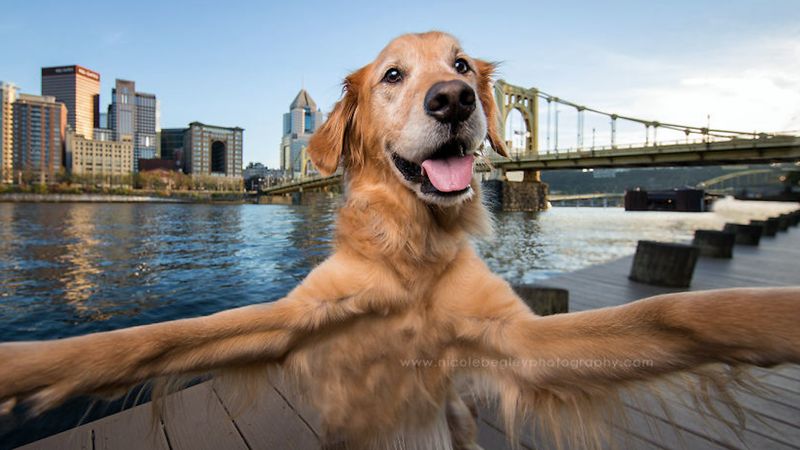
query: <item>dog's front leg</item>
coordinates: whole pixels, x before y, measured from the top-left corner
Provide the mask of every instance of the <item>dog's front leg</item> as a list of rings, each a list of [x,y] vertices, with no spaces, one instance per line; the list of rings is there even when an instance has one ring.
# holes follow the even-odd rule
[[[35,413],[50,408],[73,396],[87,394],[101,394],[123,390],[136,384],[156,377],[203,373],[225,368],[280,361],[309,335],[368,312],[375,306],[370,299],[380,298],[380,294],[363,295],[370,272],[369,267],[361,267],[344,257],[334,255],[310,274],[305,281],[285,298],[275,302],[238,308],[199,318],[179,320],[51,341],[7,343],[0,346],[0,411],[9,409],[18,401],[27,401]]]
[[[587,392],[609,388],[631,381],[645,380],[714,363],[766,366],[800,361],[800,288],[750,288],[687,292],[661,295],[620,306],[567,314],[539,317],[530,313],[509,288],[483,304],[495,302],[494,315],[470,321],[477,349],[482,357],[498,358],[508,361],[508,367],[514,376],[538,389],[579,389]]]
[[[709,366],[715,363],[733,366],[767,366],[784,363],[800,363],[800,288],[734,289],[690,292],[662,295],[616,307],[542,317],[535,316],[504,281],[490,275],[474,278],[476,284],[464,283],[462,292],[454,293],[448,309],[461,312],[457,327],[462,357],[481,360],[484,378],[501,398],[501,412],[512,434],[526,412],[533,412],[543,429],[551,431],[558,437],[563,423],[572,423],[567,437],[578,439],[579,447],[596,447],[597,432],[605,429],[600,422],[613,421],[613,417],[605,414],[620,405],[619,391],[637,382],[646,382],[677,373],[692,373],[712,383],[701,383],[701,402],[709,397],[708,389],[716,390],[724,396],[739,370],[721,371]]]

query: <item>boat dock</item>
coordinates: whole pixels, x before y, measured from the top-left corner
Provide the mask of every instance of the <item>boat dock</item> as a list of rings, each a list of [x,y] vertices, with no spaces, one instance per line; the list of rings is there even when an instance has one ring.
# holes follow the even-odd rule
[[[308,449],[320,447],[320,422],[314,413],[303,406],[291,392],[276,384],[266,390],[251,408],[240,412],[232,410],[231,396],[206,381],[167,397],[167,417],[153,425],[150,404],[141,405],[22,447],[27,450],[83,449],[87,450],[170,449]],[[667,416],[658,405],[631,401],[626,402],[628,421],[614,430],[614,448],[652,449],[800,449],[800,366],[784,366],[771,369],[753,369],[752,374],[759,379],[768,392],[736,394],[748,417],[743,428],[730,414],[720,409],[723,418],[714,418],[696,409],[679,394],[666,397],[672,415]],[[759,246],[735,246],[733,259],[699,258],[690,290],[753,286],[784,286],[800,284],[800,229],[792,227],[786,232],[778,232],[777,237],[763,237]],[[542,285],[569,289],[570,312],[623,304],[649,296],[681,290],[646,285],[630,281],[627,277],[634,257],[630,256],[547,280]],[[510,449],[499,420],[487,409],[481,412],[479,444],[485,449]],[[546,448],[528,434],[523,433],[522,449]]]

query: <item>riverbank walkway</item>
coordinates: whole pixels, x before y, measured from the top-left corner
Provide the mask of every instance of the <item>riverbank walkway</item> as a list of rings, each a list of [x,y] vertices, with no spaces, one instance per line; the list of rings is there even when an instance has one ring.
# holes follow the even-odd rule
[[[291,392],[278,385],[266,390],[253,407],[241,412],[231,410],[231,394],[215,389],[207,381],[174,394],[167,399],[167,417],[153,428],[150,404],[141,405],[22,447],[29,450],[82,449],[88,450],[179,449],[296,449],[319,448],[320,424],[315,414],[302,406]],[[754,368],[753,374],[769,392],[736,394],[748,417],[742,428],[731,415],[721,409],[723,420],[705,415],[679,394],[665,396],[671,413],[667,415],[655,403],[629,401],[627,408],[628,423],[615,428],[612,448],[653,449],[758,449],[782,450],[800,449],[800,366],[783,366],[767,370]],[[736,246],[732,260],[717,260],[700,257],[690,290],[751,286],[783,286],[800,284],[800,228],[791,227],[788,232],[779,232],[775,238],[764,237],[758,247]],[[622,304],[642,298],[677,290],[635,283],[627,279],[632,260],[630,256],[609,263],[566,274],[546,281],[541,284],[569,289],[570,312]],[[482,410],[480,420],[480,444],[486,449],[510,449],[499,421],[490,411]],[[543,450],[549,446],[537,444],[530,435],[523,434],[522,448]]]

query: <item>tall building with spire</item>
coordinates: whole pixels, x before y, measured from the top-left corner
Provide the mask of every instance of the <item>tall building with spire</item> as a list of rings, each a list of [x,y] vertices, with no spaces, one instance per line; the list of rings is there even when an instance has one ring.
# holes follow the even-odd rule
[[[308,145],[311,135],[321,126],[324,119],[323,114],[318,108],[314,101],[305,89],[301,89],[290,105],[290,111],[283,116],[283,134],[280,151],[281,159],[281,170],[286,174],[292,176],[301,176],[303,168],[304,150]]]
[[[13,104],[17,98],[18,92],[17,87],[13,84],[0,81],[0,183],[11,183],[13,180]]]

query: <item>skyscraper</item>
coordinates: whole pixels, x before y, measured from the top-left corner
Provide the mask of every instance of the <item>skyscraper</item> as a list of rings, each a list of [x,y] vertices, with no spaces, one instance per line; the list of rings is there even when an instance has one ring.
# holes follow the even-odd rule
[[[65,133],[68,115],[66,106],[51,96],[40,96],[21,94],[13,105],[13,138],[14,144],[13,157],[13,169],[15,179],[19,181],[45,183],[56,182],[55,177],[63,169],[63,156]]]
[[[288,175],[294,176],[300,174],[303,166],[302,156],[303,150],[308,144],[311,135],[323,124],[323,114],[317,107],[314,101],[305,89],[301,89],[290,105],[290,112],[283,115],[283,135],[280,152],[281,158],[281,169]]]
[[[131,81],[116,79],[115,86],[112,90],[112,100],[108,110],[108,126],[113,132],[113,136],[115,140],[121,140],[128,137],[132,142],[136,127],[135,83]]]
[[[13,182],[13,104],[17,97],[18,90],[16,86],[10,83],[0,82],[0,183],[8,183]]]
[[[138,172],[138,159],[155,159],[157,146],[156,134],[158,127],[158,103],[155,95],[136,91],[135,81],[117,79],[112,90],[112,100],[108,110],[108,126],[113,132],[114,139],[120,141],[129,138],[133,143],[133,152],[134,170]]]
[[[41,69],[41,91],[43,96],[54,96],[55,100],[64,104],[67,109],[67,123],[75,132],[89,139],[93,137],[93,129],[99,127],[100,114],[99,109],[100,77],[98,73],[78,65],[51,67]]]
[[[180,154],[183,150],[184,144],[184,136],[188,128],[165,128],[160,131],[161,153],[160,157],[163,159],[178,160],[180,159]]]
[[[160,128],[158,125],[157,117],[158,103],[155,95],[146,93],[136,92],[136,128],[134,146],[135,157],[143,159],[152,159],[157,157],[157,132]]]

